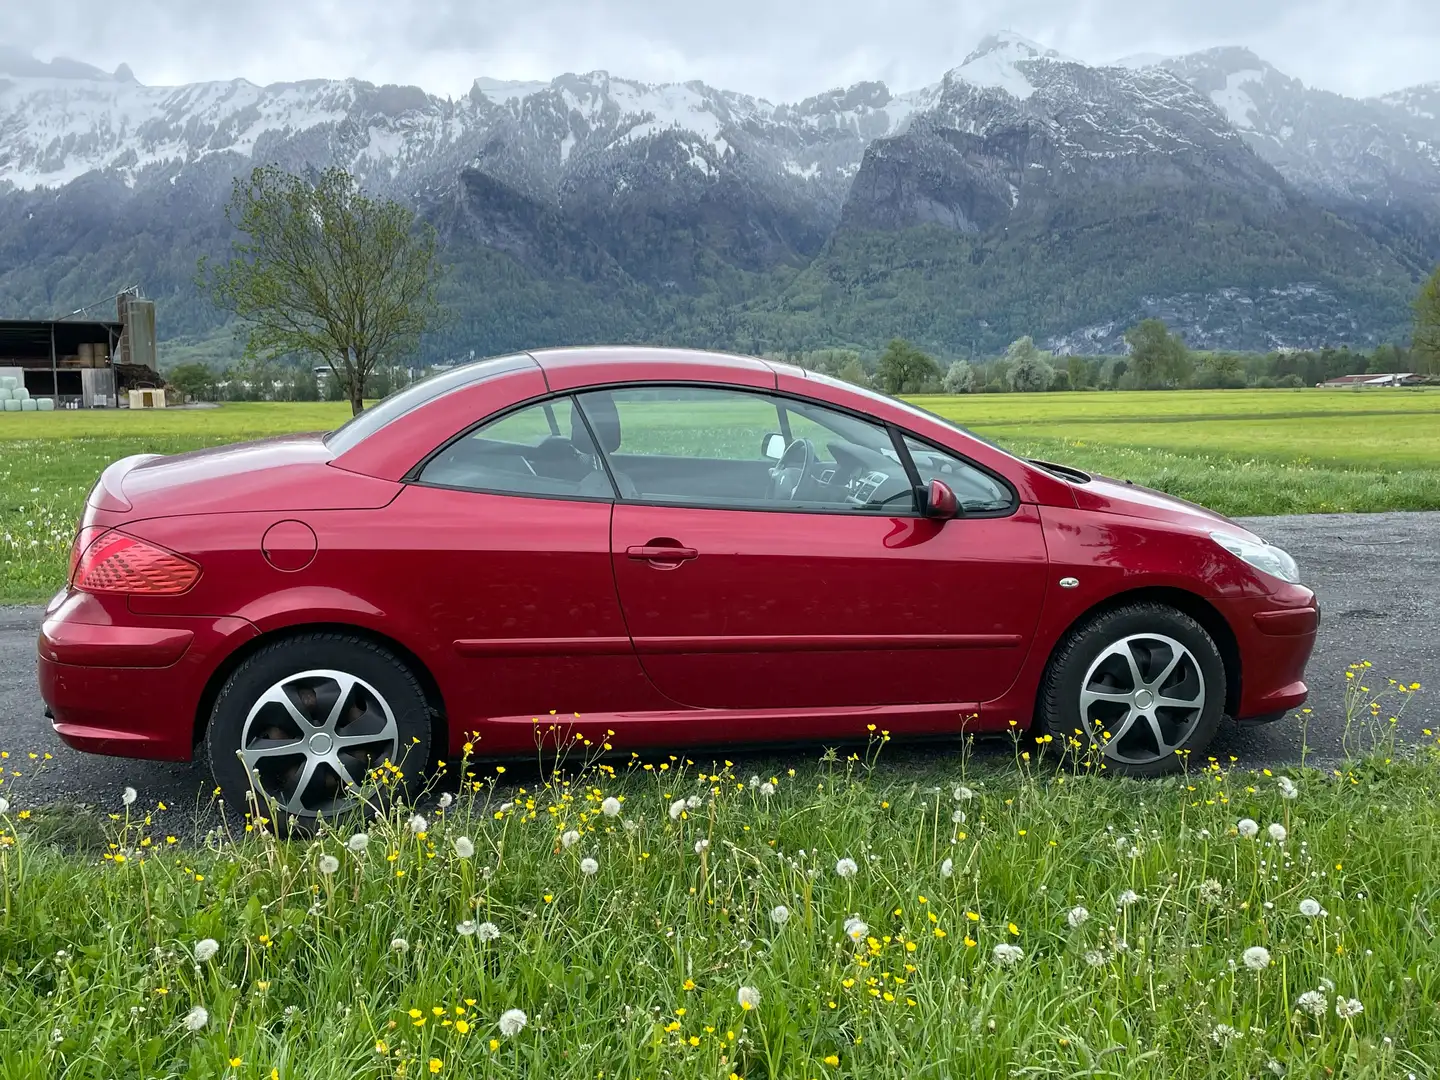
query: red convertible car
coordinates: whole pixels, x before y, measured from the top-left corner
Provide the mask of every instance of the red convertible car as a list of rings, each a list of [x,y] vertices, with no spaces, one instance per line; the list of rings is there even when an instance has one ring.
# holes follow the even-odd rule
[[[629,750],[863,738],[871,723],[898,738],[1034,728],[1090,746],[1118,773],[1161,774],[1207,746],[1222,719],[1269,720],[1300,704],[1320,611],[1290,557],[1232,521],[1149,489],[1015,456],[917,407],[794,367],[730,355],[631,347],[543,350],[475,362],[414,383],[331,433],[298,435],[171,456],[137,455],[109,466],[90,495],[74,544],[70,582],[49,604],[39,642],[39,684],[57,733],[73,747],[104,754],[187,761],[202,745],[227,796],[238,800],[255,781],[283,812],[301,819],[344,808],[375,767],[454,756],[468,739],[484,757],[535,752],[538,717]]]

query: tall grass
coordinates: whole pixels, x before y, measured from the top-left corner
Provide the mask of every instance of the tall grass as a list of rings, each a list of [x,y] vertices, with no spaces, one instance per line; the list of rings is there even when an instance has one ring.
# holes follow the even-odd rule
[[[883,731],[865,749],[753,775],[730,761],[593,759],[559,727],[539,732],[570,747],[569,760],[526,769],[479,764],[482,745],[449,766],[447,794],[335,823],[308,841],[278,839],[256,815],[212,831],[200,845],[166,835],[166,810],[111,791],[93,833],[58,842],[59,814],[26,807],[23,775],[6,776],[0,826],[0,1077],[739,1077],[743,1078],[1049,1076],[1200,1077],[1429,1075],[1440,1055],[1440,886],[1433,872],[1440,833],[1440,749],[1398,753],[1388,735],[1406,692],[1354,667],[1347,725],[1364,755],[1334,772],[1240,773],[1209,760],[1166,782],[1128,782],[1090,774],[1083,761],[1057,761],[1054,744],[1016,742],[1012,764],[979,771],[960,748],[917,782],[886,769]],[[44,767],[17,751],[4,762],[13,775]]]

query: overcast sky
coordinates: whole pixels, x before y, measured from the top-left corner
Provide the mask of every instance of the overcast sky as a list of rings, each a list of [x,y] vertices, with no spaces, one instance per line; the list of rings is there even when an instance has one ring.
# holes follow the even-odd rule
[[[318,77],[358,76],[376,82],[414,83],[436,93],[464,94],[475,77],[547,80],[558,73],[598,69],[651,82],[693,79],[781,102],[863,79],[880,78],[899,91],[934,82],[992,29],[1010,29],[1093,64],[1137,53],[1175,54],[1225,44],[1245,44],[1281,69],[1311,85],[1359,96],[1440,79],[1440,0],[846,0],[238,0],[0,0],[0,43],[32,49],[41,60],[61,54],[111,70],[123,60],[145,84],[167,84],[241,76],[260,83]]]

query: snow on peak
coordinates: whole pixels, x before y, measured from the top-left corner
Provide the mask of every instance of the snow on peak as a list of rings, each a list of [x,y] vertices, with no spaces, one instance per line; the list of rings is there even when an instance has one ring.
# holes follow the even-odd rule
[[[549,88],[551,83],[541,81],[511,80],[499,80],[486,77],[481,77],[474,80],[473,89],[496,103],[502,103],[513,98],[521,99]]]
[[[1020,65],[1039,61],[1078,63],[1080,62],[1014,33],[1006,31],[987,35],[960,66],[951,73],[954,78],[978,87],[999,89],[1021,100],[1025,100],[1035,93],[1035,87],[1026,76]]]
[[[1256,68],[1227,73],[1225,87],[1211,91],[1210,98],[1226,116],[1234,127],[1242,131],[1255,131],[1258,111],[1255,101],[1244,88],[1263,84],[1264,73]]]
[[[1159,66],[1173,58],[1159,53],[1138,53],[1119,58],[1108,66],[1137,70]]]

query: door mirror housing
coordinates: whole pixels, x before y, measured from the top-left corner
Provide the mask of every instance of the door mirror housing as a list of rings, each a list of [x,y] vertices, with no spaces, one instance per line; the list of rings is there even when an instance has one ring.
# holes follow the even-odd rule
[[[949,486],[939,479],[932,479],[927,488],[922,489],[924,517],[939,520],[946,520],[959,516],[961,511],[957,496]]]
[[[784,435],[780,433],[769,433],[762,438],[762,456],[768,459],[778,461],[782,459],[787,445]]]

